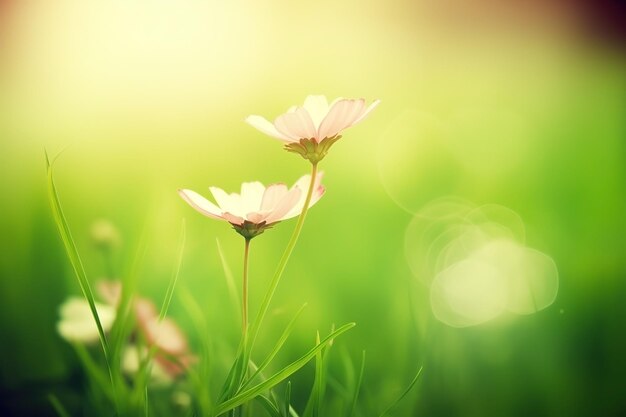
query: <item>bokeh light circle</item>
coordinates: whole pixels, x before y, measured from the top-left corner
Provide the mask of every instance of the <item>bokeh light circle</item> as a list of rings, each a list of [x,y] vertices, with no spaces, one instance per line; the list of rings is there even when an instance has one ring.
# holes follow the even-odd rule
[[[406,229],[404,247],[406,260],[415,277],[430,288],[430,300],[433,313],[437,319],[453,327],[466,327],[480,324],[495,318],[505,311],[517,314],[531,314],[548,307],[555,301],[558,291],[558,271],[555,263],[548,255],[525,246],[525,226],[520,216],[509,208],[494,204],[479,206],[451,197],[433,200],[417,212]]]
[[[465,327],[483,323],[496,317],[505,310],[508,297],[506,282],[502,276],[502,272],[489,263],[474,259],[466,259],[451,266],[440,273],[436,276],[431,287],[430,300],[433,313],[439,320],[453,327]]]

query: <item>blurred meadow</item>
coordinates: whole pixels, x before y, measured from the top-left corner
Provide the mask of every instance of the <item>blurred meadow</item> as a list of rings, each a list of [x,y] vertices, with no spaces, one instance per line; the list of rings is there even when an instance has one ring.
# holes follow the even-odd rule
[[[180,274],[168,315],[176,319],[197,353],[202,331],[212,343],[215,379],[224,379],[240,338],[239,315],[224,277],[217,241],[239,285],[244,242],[228,225],[196,214],[176,193],[182,187],[208,195],[209,185],[236,192],[244,181],[293,183],[310,170],[307,162],[282,150],[282,144],[244,123],[245,116],[258,113],[271,120],[310,94],[382,100],[366,120],[346,131],[321,164],[327,194],[310,210],[300,239],[286,269],[260,335],[258,350],[267,351],[302,304],[309,303],[277,362],[285,364],[314,345],[316,330],[325,336],[332,327],[355,321],[358,326],[336,340],[331,363],[341,381],[343,356],[357,362],[366,350],[365,372],[356,415],[377,416],[400,395],[422,365],[424,370],[415,387],[388,416],[616,416],[626,412],[624,305],[626,290],[626,74],[619,20],[602,20],[612,2],[522,1],[501,2],[486,0],[261,2],[197,0],[80,1],[0,0],[0,335],[0,415],[56,415],[46,396],[53,392],[75,416],[80,414],[83,373],[73,350],[56,332],[60,304],[70,295],[81,294],[53,221],[47,194],[44,150],[56,156],[55,179],[61,201],[90,280],[120,278],[136,260],[139,240],[148,242],[140,261],[138,292],[161,304],[175,263],[182,220],[186,221],[186,245]],[[484,270],[444,269],[471,253],[475,240],[451,247],[468,223],[487,225],[487,242],[513,237],[517,245],[495,250],[494,262],[507,263],[506,250],[525,251],[543,264],[506,264],[511,275],[548,283],[544,289],[518,295],[516,308],[504,308]],[[296,221],[288,219],[253,241],[250,262],[250,311],[254,315]],[[103,218],[118,228],[121,240],[108,266],[92,243],[91,226]],[[315,366],[310,363],[292,377],[294,406],[302,407],[308,397]],[[199,329],[186,312],[184,293],[199,303],[208,325]],[[456,293],[463,305],[438,297],[436,284]]]

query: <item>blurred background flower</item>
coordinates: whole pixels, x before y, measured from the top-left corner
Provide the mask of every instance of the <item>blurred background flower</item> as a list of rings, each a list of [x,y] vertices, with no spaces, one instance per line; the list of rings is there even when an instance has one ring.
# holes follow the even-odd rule
[[[60,335],[67,341],[88,344],[96,344],[99,340],[99,332],[88,303],[83,297],[71,296],[61,306],[59,310],[60,314],[60,319],[57,325],[57,329]],[[115,307],[106,304],[96,303],[95,306],[102,325],[102,328],[105,333],[110,330],[115,319],[116,315]]]

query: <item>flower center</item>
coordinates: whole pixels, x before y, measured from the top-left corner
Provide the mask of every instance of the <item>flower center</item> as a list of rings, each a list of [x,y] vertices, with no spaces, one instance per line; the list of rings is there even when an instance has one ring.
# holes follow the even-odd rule
[[[256,223],[244,220],[243,224],[237,224],[231,223],[234,230],[245,238],[249,240],[261,234],[266,230],[272,227],[275,223],[269,225],[264,221],[260,223]]]
[[[322,160],[326,155],[331,146],[342,137],[340,135],[325,138],[319,143],[313,138],[305,138],[301,139],[297,142],[288,143],[284,147],[287,151],[299,154],[304,158],[309,160],[311,163],[315,164]]]

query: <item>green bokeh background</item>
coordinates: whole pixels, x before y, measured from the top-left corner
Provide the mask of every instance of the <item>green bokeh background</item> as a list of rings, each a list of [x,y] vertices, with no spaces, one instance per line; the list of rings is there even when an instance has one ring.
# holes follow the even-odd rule
[[[240,275],[243,241],[224,224],[199,216],[175,194],[180,187],[202,191],[212,184],[234,192],[242,181],[292,182],[309,171],[306,161],[282,151],[280,142],[263,135],[242,122],[248,113],[274,117],[312,93],[383,100],[365,122],[348,130],[322,163],[327,194],[311,211],[276,296],[260,344],[268,348],[300,304],[309,303],[282,361],[292,358],[313,344],[316,330],[327,332],[333,324],[356,321],[357,327],[336,342],[357,361],[363,349],[368,353],[361,408],[374,416],[397,396],[422,364],[425,370],[417,387],[394,413],[398,416],[492,416],[615,415],[625,411],[624,390],[626,239],[626,128],[623,59],[564,32],[518,26],[467,30],[439,20],[420,2],[333,2],[250,4],[240,1],[221,4],[206,2],[60,2],[54,5],[36,1],[21,5],[11,3],[0,12],[0,194],[0,383],[3,412],[51,414],[44,395],[51,390],[68,395],[81,370],[71,351],[55,332],[59,304],[78,289],[53,223],[46,195],[44,149],[53,154],[64,150],[55,167],[60,197],[91,280],[105,276],[104,264],[90,241],[89,228],[95,219],[106,218],[118,226],[124,239],[114,261],[119,272],[132,260],[138,239],[145,231],[149,241],[141,275],[140,292],[160,301],[174,264],[181,219],[187,219],[187,243],[179,285],[189,289],[205,310],[217,348],[226,353],[237,344],[239,319],[228,295],[216,245],[217,238],[236,277]],[[496,203],[511,208],[524,220],[528,245],[551,255],[559,268],[560,288],[555,304],[531,316],[504,316],[473,328],[455,329],[434,319],[427,290],[410,272],[404,253],[404,232],[422,203],[453,194],[479,204]],[[251,256],[251,310],[254,314],[295,222],[287,221],[253,241]],[[449,127],[460,112],[478,110],[479,134],[441,142],[432,130],[414,130],[393,124],[407,112],[423,112]],[[310,365],[294,379],[297,401],[303,402],[314,370]],[[178,297],[170,309],[193,342],[197,339]]]

